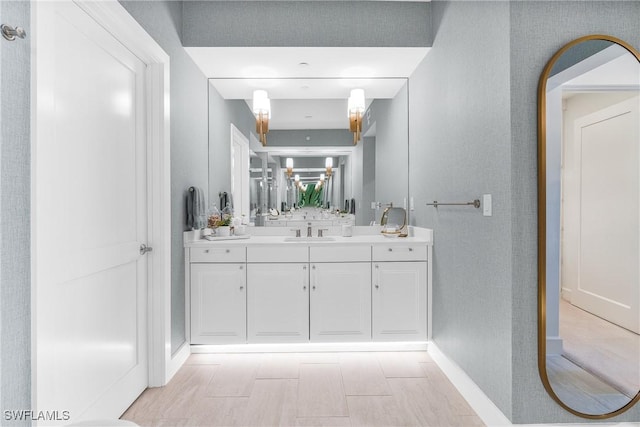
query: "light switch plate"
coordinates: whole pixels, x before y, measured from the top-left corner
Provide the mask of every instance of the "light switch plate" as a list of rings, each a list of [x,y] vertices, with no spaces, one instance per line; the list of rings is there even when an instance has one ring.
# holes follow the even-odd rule
[[[483,215],[486,216],[492,216],[492,198],[491,194],[484,194],[483,196],[482,203]]]

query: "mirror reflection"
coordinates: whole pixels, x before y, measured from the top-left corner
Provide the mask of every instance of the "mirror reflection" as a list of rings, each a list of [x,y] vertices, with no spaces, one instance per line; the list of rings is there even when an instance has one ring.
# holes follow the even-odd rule
[[[547,384],[562,404],[579,415],[594,416],[616,413],[638,399],[640,387],[640,252],[640,66],[637,56],[621,45],[609,40],[587,38],[568,47],[547,66],[541,84],[541,118],[544,122],[541,139],[546,170],[539,184],[539,191],[545,191],[540,212],[546,212],[546,229],[540,241],[545,251],[545,268],[541,291],[546,293],[545,310],[540,319],[546,318],[546,335],[539,338],[544,341]]]
[[[404,207],[408,199],[408,96],[406,78],[336,79],[259,79],[225,78],[209,80],[209,200],[219,202],[220,194],[229,193],[227,203],[252,226],[292,226],[294,221],[318,221],[318,225],[336,226],[345,224],[362,225],[379,224],[384,209],[390,206]],[[255,90],[260,90],[260,108],[254,107]]]

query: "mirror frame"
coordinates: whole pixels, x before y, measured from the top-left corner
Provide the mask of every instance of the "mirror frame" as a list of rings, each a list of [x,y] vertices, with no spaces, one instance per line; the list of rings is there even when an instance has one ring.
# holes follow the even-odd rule
[[[620,45],[633,55],[640,63],[640,52],[627,43],[615,37],[606,35],[597,34],[582,37],[572,41],[565,45],[553,55],[546,65],[540,77],[538,88],[538,150],[537,154],[538,178],[538,322],[538,370],[544,387],[551,397],[562,407],[569,412],[577,416],[589,419],[604,419],[616,416],[628,410],[640,401],[640,391],[624,406],[612,412],[601,414],[587,414],[579,412],[565,404],[557,395],[550,384],[547,374],[546,363],[546,88],[549,75],[558,58],[568,50],[578,44],[590,40],[604,40]]]

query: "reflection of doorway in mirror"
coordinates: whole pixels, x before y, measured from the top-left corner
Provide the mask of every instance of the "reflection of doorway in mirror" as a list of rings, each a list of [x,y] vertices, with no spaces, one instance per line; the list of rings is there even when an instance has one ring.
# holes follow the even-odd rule
[[[250,160],[249,147],[249,143],[246,137],[231,123],[231,192],[234,211],[234,215],[238,217],[244,216],[248,221],[250,214],[250,198],[249,181],[250,177],[249,170]]]
[[[640,248],[640,154],[639,117],[637,92],[620,92],[576,93],[565,94],[563,105],[563,147],[561,235],[560,244],[561,256],[560,283],[564,302],[560,301],[560,335],[563,341],[562,355],[567,359],[629,398],[640,388],[640,371],[637,366],[640,359],[640,274],[639,270]]]
[[[563,276],[576,278],[571,283],[563,283],[563,292],[574,305],[636,333],[640,333],[639,238],[639,176],[638,95],[618,103],[628,92],[618,93],[580,94],[567,99],[565,113],[565,163],[575,178],[563,187],[564,208],[563,217]],[[579,274],[569,276],[574,271]]]

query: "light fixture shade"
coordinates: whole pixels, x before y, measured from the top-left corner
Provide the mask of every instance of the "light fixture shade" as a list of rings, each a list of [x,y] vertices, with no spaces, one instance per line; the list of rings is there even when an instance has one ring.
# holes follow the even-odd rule
[[[264,90],[255,90],[253,93],[253,111],[255,115],[263,114],[269,116],[271,111],[270,108],[270,100],[266,91]]]
[[[327,157],[325,161],[325,167],[328,168],[332,168],[333,164],[333,158],[331,157]]]
[[[348,101],[348,114],[355,113],[363,113],[365,109],[365,95],[363,89],[352,89],[349,96]]]
[[[292,169],[293,167],[293,158],[287,158],[286,161],[286,168],[288,169]]]
[[[300,176],[297,174],[296,174],[294,179],[296,183],[297,182],[300,182]]]
[[[255,90],[253,93],[253,112],[256,117],[256,132],[259,136],[261,142],[264,147],[267,143],[266,139],[266,135],[269,131],[269,120],[271,112],[270,107],[270,102],[266,90]]]

